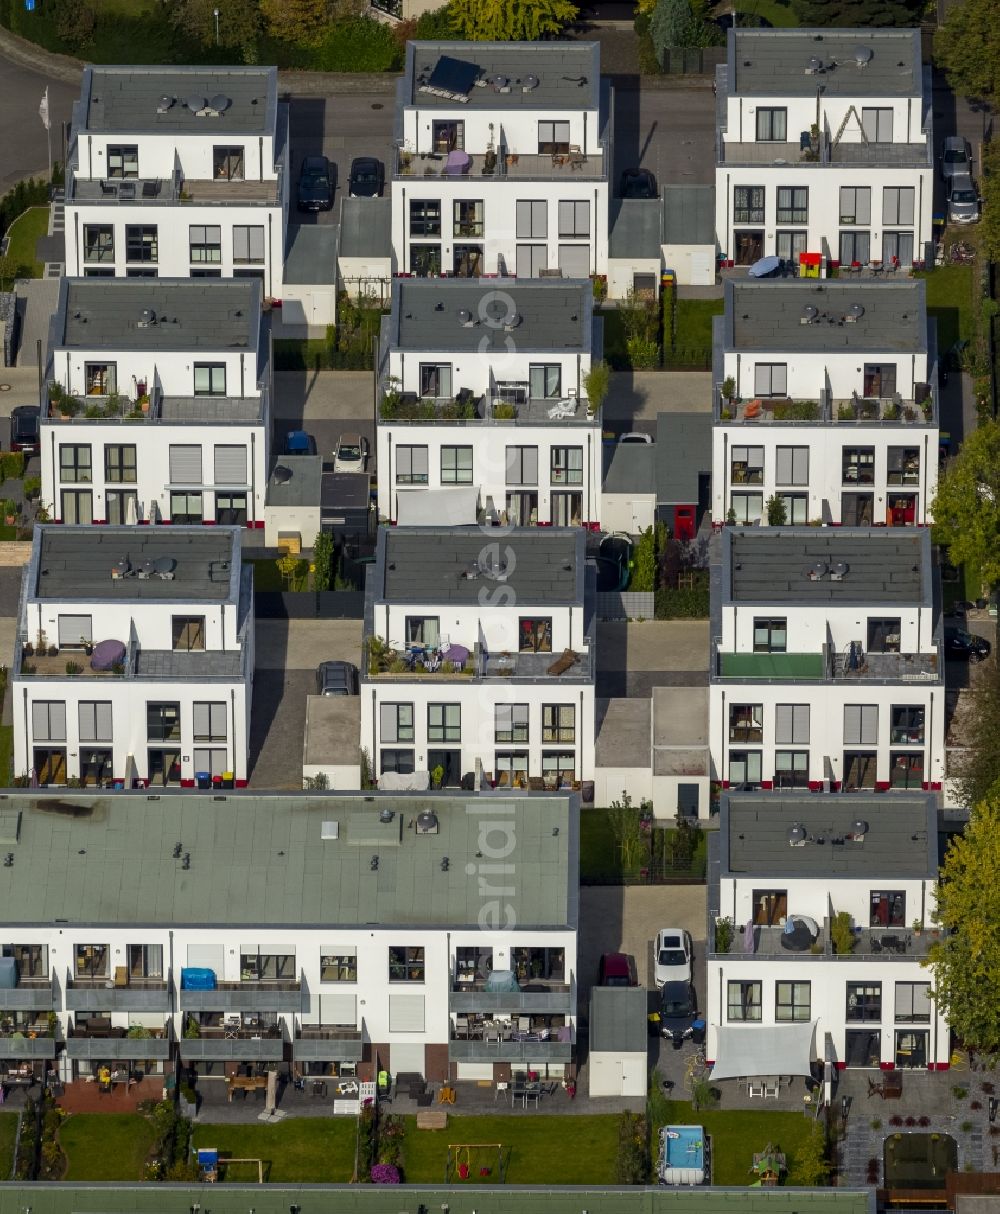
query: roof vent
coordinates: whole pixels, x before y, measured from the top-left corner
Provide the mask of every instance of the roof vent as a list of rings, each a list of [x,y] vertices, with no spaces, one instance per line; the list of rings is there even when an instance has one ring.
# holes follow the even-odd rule
[[[869,824],[864,820],[858,819],[851,823],[851,836],[854,841],[862,841],[866,835],[869,829]]]
[[[800,317],[800,324],[809,324],[816,320],[818,316],[818,309],[812,305],[807,305],[803,307]]]
[[[511,572],[509,560],[500,552],[499,545],[485,548],[478,559],[479,572],[485,576],[498,581],[505,581]]]
[[[522,80],[522,92],[527,93],[537,88],[540,82],[538,77],[532,74],[528,74]]]
[[[805,70],[805,74],[821,74],[824,70],[823,60],[813,55],[809,60]]]
[[[849,573],[850,565],[844,562],[837,562],[832,567],[830,571],[831,580],[838,582],[843,581]]]
[[[217,115],[222,115],[231,105],[231,99],[224,94],[219,93],[213,96],[209,104],[211,110]]]
[[[787,838],[790,847],[799,847],[804,846],[807,840],[807,834],[804,827],[798,822],[791,824],[787,832]]]
[[[850,323],[856,323],[864,314],[865,308],[858,303],[854,303],[849,308],[845,320]]]
[[[155,311],[151,309],[147,308],[142,310],[138,324],[138,328],[146,328],[155,326],[157,319]]]
[[[339,823],[335,820],[327,820],[322,822],[321,827],[321,840],[328,841],[336,841],[339,837]]]
[[[462,327],[473,327],[473,314],[469,309],[463,308],[457,311],[457,314],[459,322]]]
[[[825,561],[820,560],[807,567],[806,572],[806,576],[812,581],[822,580],[829,571],[829,567]]]
[[[491,82],[494,88],[501,93],[510,93],[510,85],[509,78],[500,74],[491,77]]]
[[[278,484],[286,484],[292,477],[292,471],[285,465],[279,464],[274,468],[273,479]]]
[[[157,106],[157,114],[165,114],[172,108],[176,99],[172,96],[164,95],[160,97]]]
[[[855,64],[858,69],[865,69],[873,58],[873,52],[871,48],[863,45],[859,45],[854,48],[853,53]]]
[[[509,332],[519,327],[522,322],[522,316],[518,313],[513,313],[506,318],[504,324],[504,331]]]
[[[379,812],[379,821],[383,824],[388,824],[392,822],[395,816],[395,812],[390,808],[386,807]]]
[[[439,821],[436,814],[433,811],[427,810],[421,812],[416,819],[416,833],[420,835],[436,835],[439,831]]]

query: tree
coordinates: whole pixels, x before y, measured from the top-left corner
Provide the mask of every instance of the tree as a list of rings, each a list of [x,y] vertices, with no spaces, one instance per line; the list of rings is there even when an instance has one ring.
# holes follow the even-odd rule
[[[990,421],[981,425],[966,438],[958,455],[941,478],[933,507],[935,541],[948,545],[950,561],[956,565],[966,563],[979,570],[983,584],[991,585],[1000,580],[1000,424]]]
[[[949,10],[945,24],[939,28],[934,43],[935,58],[946,74],[955,94],[991,102],[1000,101],[1000,24],[995,0],[963,0]]]
[[[798,14],[802,27],[817,26],[848,28],[866,27],[875,28],[919,25],[922,11],[925,7],[923,0],[793,0],[792,6]]]
[[[591,369],[585,374],[583,382],[588,402],[594,410],[600,409],[608,393],[610,382],[610,373],[607,363],[600,361],[592,364]]]
[[[975,805],[985,800],[994,788],[1000,788],[1000,730],[996,729],[1000,717],[1000,670],[991,663],[982,668],[970,688],[963,694],[953,726],[958,736],[959,758],[956,782],[964,804]]]
[[[769,526],[784,526],[787,522],[787,510],[784,500],[775,493],[768,500],[766,505],[767,513],[767,521]]]
[[[261,32],[261,15],[258,0],[176,0],[170,15],[171,21],[183,34],[207,47],[217,44],[229,48],[240,48],[245,62],[253,62],[256,57],[257,41]],[[218,9],[218,41],[216,37],[216,21],[214,13]]]
[[[330,5],[328,0],[260,0],[260,6],[267,32],[272,36],[284,41],[305,45],[315,45],[322,40],[330,17]]]
[[[320,532],[315,538],[313,550],[314,582],[316,591],[324,591],[329,590],[333,576],[333,567],[334,549],[332,535],[327,532]]]
[[[1000,141],[994,140],[982,145],[982,170],[979,183],[982,196],[982,216],[979,226],[980,249],[985,258],[994,262],[1000,261]],[[1000,47],[996,53],[1000,56]]]
[[[993,1054],[1000,1051],[1000,1002],[996,997],[1000,975],[1000,882],[996,881],[1000,865],[1000,786],[995,786],[987,798],[974,807],[964,834],[954,837],[946,854],[937,894],[936,918],[944,931],[943,938],[932,942],[929,956],[934,994],[940,1009],[945,1013],[954,1033],[970,1048]]]
[[[53,20],[60,38],[70,46],[76,48],[92,42],[97,22],[97,9],[95,0],[54,0],[48,6],[48,10]]]
[[[462,38],[479,41],[534,41],[546,34],[558,34],[579,15],[577,7],[568,0],[450,0],[449,10],[454,31]]]

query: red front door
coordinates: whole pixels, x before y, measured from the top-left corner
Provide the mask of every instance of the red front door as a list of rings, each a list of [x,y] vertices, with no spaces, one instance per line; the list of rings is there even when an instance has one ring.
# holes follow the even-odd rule
[[[680,541],[689,541],[694,539],[696,531],[695,522],[695,508],[691,506],[676,506],[674,517],[674,537]]]

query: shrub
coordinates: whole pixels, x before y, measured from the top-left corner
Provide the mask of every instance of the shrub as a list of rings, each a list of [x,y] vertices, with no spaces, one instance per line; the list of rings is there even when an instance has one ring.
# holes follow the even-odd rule
[[[768,526],[784,526],[787,522],[787,509],[784,500],[776,494],[768,498],[766,505]]]
[[[715,929],[715,952],[720,953],[728,953],[733,939],[734,925],[732,918],[724,917],[716,920]]]
[[[634,550],[633,568],[629,589],[639,592],[653,592],[655,587],[657,563],[656,558],[656,533],[651,525],[642,533]]]
[[[870,1123],[872,1130],[877,1131],[882,1128],[882,1120],[876,1117],[872,1119]]]
[[[707,619],[709,615],[709,593],[707,573],[703,571],[695,575],[696,583],[694,587],[673,589],[668,588],[657,590],[655,596],[655,616],[657,620],[688,618],[689,619]]]
[[[398,1185],[400,1182],[400,1175],[398,1170],[395,1166],[385,1163],[378,1163],[371,1168],[370,1176],[373,1184],[390,1185]]]
[[[897,1127],[902,1126],[903,1122],[902,1116],[896,1114],[891,1117],[889,1122],[890,1126]]]
[[[19,479],[24,476],[25,460],[24,452],[5,452],[0,457],[0,480]],[[31,477],[29,481],[36,482],[40,491],[40,477]],[[25,482],[25,491],[27,494],[29,482]]]
[[[930,1125],[930,1117],[926,1115],[921,1115],[918,1119],[918,1124],[921,1128],[925,1128]]]
[[[908,1115],[905,1119],[904,1123],[906,1127],[913,1128],[916,1124],[916,1118],[912,1115]]]
[[[315,70],[335,72],[384,72],[398,70],[402,64],[402,51],[390,28],[380,22],[364,17],[352,17],[332,24],[323,40],[318,44],[310,57],[312,66]]]
[[[845,911],[835,913],[830,926],[830,934],[835,954],[846,955],[853,952],[855,945],[855,940],[850,913]]]
[[[320,532],[315,539],[313,549],[314,583],[316,591],[324,591],[329,590],[333,573],[333,563],[334,549],[332,536],[327,532]]]
[[[830,1171],[830,1165],[824,1128],[821,1122],[812,1122],[807,1136],[796,1154],[788,1179],[788,1184],[806,1187],[818,1187],[826,1184]]]
[[[957,1100],[962,1100],[967,1097],[968,1093],[966,1088],[960,1085],[954,1085],[952,1088],[952,1095]]]
[[[646,1146],[646,1126],[645,1119],[642,1115],[625,1111],[621,1114],[619,1122],[618,1150],[616,1162],[616,1182],[620,1185],[644,1185],[648,1177],[648,1158]]]
[[[961,1123],[960,1128],[963,1133],[967,1133],[971,1132],[974,1127],[974,1123],[970,1120],[966,1120]]]

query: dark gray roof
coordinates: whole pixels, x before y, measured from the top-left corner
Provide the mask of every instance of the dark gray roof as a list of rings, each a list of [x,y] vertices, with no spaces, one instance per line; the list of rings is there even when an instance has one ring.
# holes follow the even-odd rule
[[[63,280],[54,338],[56,347],[96,350],[204,351],[220,353],[236,349],[257,349],[260,324],[261,283],[255,279],[116,279],[72,278]],[[153,324],[142,315],[147,309],[156,316]]]
[[[618,494],[626,493],[647,494],[656,492],[656,466],[657,448],[655,444],[630,443],[617,443],[613,449],[609,466],[604,478],[603,492]]]
[[[298,224],[292,230],[292,240],[286,256],[284,268],[284,282],[291,284],[331,284],[336,281],[338,249],[340,230],[336,224]]]
[[[6,815],[21,814],[17,842],[3,845],[14,854],[14,864],[5,874],[3,915],[6,923],[50,923],[63,918],[75,924],[315,925],[477,925],[484,905],[480,871],[474,858],[480,849],[482,816],[472,797],[228,794],[224,799],[163,792],[154,800],[122,793],[108,796],[5,795],[0,802]],[[577,807],[573,797],[551,796],[490,801],[490,821],[509,823],[510,857],[504,899],[518,928],[573,925],[576,917]],[[424,809],[436,812],[438,834],[417,834],[410,823]],[[191,858],[189,871],[173,855],[178,840]],[[338,838],[323,838],[326,823],[337,823]],[[390,822],[379,821],[382,808],[395,811]]]
[[[264,134],[274,132],[277,108],[277,73],[274,67],[97,66],[85,68],[82,95],[85,105],[86,129],[95,132],[153,132],[195,134]],[[222,114],[197,115],[187,101],[211,104],[215,97],[226,97],[229,103]],[[167,109],[161,103],[166,99],[174,99]]]
[[[661,251],[662,207],[660,199],[620,199],[613,203],[612,225],[609,240],[609,257],[625,259],[641,258],[659,259]]]
[[[752,874],[833,878],[933,876],[937,870],[938,851],[936,810],[932,794],[894,792],[890,795],[792,795],[770,791],[766,793],[723,794],[720,823],[722,872],[729,875]],[[790,846],[788,831],[795,823],[804,827],[807,841],[801,846]],[[867,825],[862,841],[846,840],[846,836],[856,834],[855,823]]]
[[[341,473],[325,472],[322,477],[320,496],[320,501],[324,511],[336,512],[338,509],[351,511],[368,510],[370,506],[370,476],[356,473]]]
[[[340,226],[340,257],[356,257],[389,258],[391,254],[391,198],[388,194],[380,198],[343,198],[341,203]]]
[[[609,987],[593,986],[591,994],[589,1028],[589,1052],[640,1053],[647,1054],[647,993],[644,987]]]
[[[710,413],[658,413],[655,447],[656,457],[656,491],[658,504],[693,504],[699,502],[699,475],[711,472],[712,417]]]
[[[663,188],[662,194],[664,234],[663,243],[669,245],[710,245],[714,249],[716,245],[715,224],[715,185],[692,185],[674,184]]]
[[[241,543],[239,528],[91,526],[44,526],[36,528],[28,576],[29,598],[63,601],[107,600],[125,602],[137,600],[206,601],[235,601],[238,596]],[[112,577],[113,568],[127,558],[133,571],[139,571],[146,561],[174,560],[173,578]]]
[[[780,98],[784,96],[814,96],[821,86],[826,96],[870,98],[875,97],[919,96],[922,91],[922,69],[919,29],[836,29],[824,28],[787,30],[769,29],[728,31],[728,67],[732,93]],[[813,59],[821,62],[825,70],[817,74],[810,70]],[[864,57],[868,51],[866,66],[858,67],[858,59]]]
[[[590,280],[552,280],[527,283],[489,280],[437,279],[397,279],[393,284],[393,310],[387,324],[391,349],[453,352],[507,353],[513,341],[517,351],[532,350],[555,352],[588,350],[591,346],[593,295]],[[512,329],[506,322],[513,314],[516,320]]]
[[[407,103],[421,108],[442,107],[455,108],[454,100],[421,90],[421,81],[428,82],[440,59],[444,56],[475,67],[479,76],[490,81],[499,76],[509,82],[510,92],[501,92],[490,83],[483,87],[473,86],[467,91],[467,101],[456,104],[499,112],[509,109],[567,111],[597,108],[600,94],[600,58],[598,42],[441,42],[408,42],[407,51],[405,98]],[[539,82],[526,90],[525,82],[529,74]]]
[[[925,528],[744,528],[728,527],[723,531],[723,602],[795,603],[806,605],[855,604],[931,605],[931,574],[930,531]],[[807,575],[816,564],[848,566],[841,581],[833,581],[829,573],[814,581]]]
[[[729,280],[725,288],[726,310],[725,337],[727,349],[785,352],[833,352],[846,349],[864,351],[920,351],[927,347],[927,327],[925,305],[925,285],[922,280],[905,278],[894,281],[851,281]],[[810,323],[804,323],[807,308],[815,310]],[[863,309],[863,313],[852,320],[851,307]]]
[[[279,458],[268,482],[267,493],[267,505],[277,507],[293,507],[314,506],[318,511],[320,504],[323,457],[319,454]],[[291,474],[286,480],[283,473],[276,475],[279,467]]]
[[[584,595],[585,535],[583,529],[529,528],[498,532],[496,538],[478,528],[467,529],[409,527],[379,529],[376,584],[382,592],[377,598],[394,603],[477,603],[483,593],[502,585],[510,589],[518,604],[582,604]],[[506,562],[509,571],[500,581],[480,572],[471,578],[466,575],[483,564],[499,559]]]

